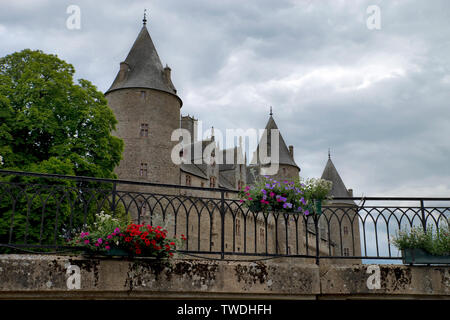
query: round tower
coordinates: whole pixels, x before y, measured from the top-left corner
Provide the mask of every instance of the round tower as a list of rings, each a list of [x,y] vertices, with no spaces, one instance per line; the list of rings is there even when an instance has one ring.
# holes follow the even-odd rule
[[[171,161],[171,152],[177,141],[171,141],[171,133],[180,127],[180,109],[183,101],[177,96],[175,88],[171,80],[171,68],[163,67],[147,28],[145,19],[144,24],[127,57],[124,62],[120,63],[120,69],[113,83],[105,94],[109,104],[115,115],[118,122],[114,135],[124,140],[124,147],[123,158],[115,171],[119,179],[172,184],[179,184],[180,168]]]

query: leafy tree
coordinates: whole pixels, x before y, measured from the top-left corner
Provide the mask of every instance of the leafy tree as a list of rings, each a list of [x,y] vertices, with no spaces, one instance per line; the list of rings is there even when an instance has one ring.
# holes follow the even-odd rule
[[[73,66],[61,60],[57,56],[45,54],[41,51],[32,51],[28,49],[0,58],[0,153],[4,159],[4,168],[27,171],[68,174],[110,178],[114,177],[113,169],[120,161],[124,142],[110,134],[117,122],[103,94],[87,80],[78,80],[78,84],[74,83],[73,76],[75,71]]]
[[[0,154],[3,158],[3,164],[0,169],[108,178],[116,178],[113,169],[119,164],[123,148],[123,141],[111,135],[117,122],[104,96],[91,82],[81,79],[75,83],[73,78],[75,71],[74,67],[55,56],[27,49],[0,58]],[[82,184],[66,180],[5,176],[0,176],[0,181],[9,181],[9,184],[0,184],[0,243],[7,241],[10,225],[14,227],[14,241],[23,240],[58,243],[53,231],[70,228],[81,216],[73,214],[79,211],[84,213],[83,221],[86,221],[86,213],[105,205],[96,201],[79,200],[91,194],[86,189],[99,186],[95,184]],[[47,185],[44,189],[36,187],[37,183]],[[41,207],[46,202],[45,213]],[[13,204],[15,208],[14,214],[12,210]]]

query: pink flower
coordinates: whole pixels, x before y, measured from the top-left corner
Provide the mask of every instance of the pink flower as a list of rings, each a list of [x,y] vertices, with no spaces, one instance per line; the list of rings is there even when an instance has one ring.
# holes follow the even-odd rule
[[[250,197],[250,198],[247,199],[250,201],[252,201],[254,199]]]
[[[110,250],[110,246],[106,246],[105,248],[106,250]]]
[[[244,200],[242,199],[240,199],[240,203],[244,202]]]
[[[108,235],[107,238],[107,239],[111,239],[112,237],[112,235]]]
[[[270,197],[274,197],[275,195],[275,193],[274,192],[270,192],[269,196],[270,194]]]
[[[95,243],[95,246],[99,247],[101,245],[99,243]]]
[[[102,243],[103,241],[100,237],[97,241],[98,243]]]
[[[115,233],[119,233],[120,231],[119,227],[118,229],[117,227],[114,231]]]
[[[85,244],[89,244],[89,239],[87,239],[85,240],[84,241]]]

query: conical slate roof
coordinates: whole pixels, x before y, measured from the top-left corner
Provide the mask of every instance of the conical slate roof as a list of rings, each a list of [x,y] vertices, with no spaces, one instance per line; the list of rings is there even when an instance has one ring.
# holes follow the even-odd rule
[[[333,163],[330,157],[326,165],[321,177],[322,179],[327,180],[332,182],[331,197],[351,197],[345,185]],[[339,202],[355,204],[352,200],[336,200],[332,202]]]
[[[129,67],[128,71],[123,79],[120,78],[120,71],[108,91],[126,88],[147,88],[161,90],[172,94],[176,94],[176,90],[171,83],[170,79],[166,79],[164,69],[152,40],[148,31],[144,24],[128,55],[124,61]]]
[[[291,155],[287,146],[280,132],[279,133],[279,164],[291,165],[300,169],[296,163]],[[278,128],[271,114],[265,129],[267,130],[267,148],[268,148],[267,152],[269,156],[272,154],[271,137],[271,130],[274,129],[278,129]],[[260,145],[262,141],[260,141],[258,145],[257,149],[254,154],[253,159],[251,163],[260,163],[259,158],[259,151]]]

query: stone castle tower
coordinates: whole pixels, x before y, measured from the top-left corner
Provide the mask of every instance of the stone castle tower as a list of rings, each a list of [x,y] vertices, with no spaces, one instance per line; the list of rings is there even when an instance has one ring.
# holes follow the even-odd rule
[[[180,110],[182,106],[182,100],[177,96],[177,92],[171,80],[171,68],[163,66],[146,26],[146,20],[144,17],[144,24],[124,62],[120,62],[120,69],[113,83],[105,94],[109,104],[115,115],[118,123],[115,135],[124,140],[124,147],[123,158],[116,170],[117,175],[121,179],[160,183],[179,184],[180,180],[180,169],[171,161],[171,151],[177,142],[171,141],[171,133],[180,126]]]

